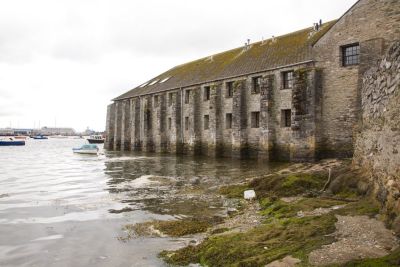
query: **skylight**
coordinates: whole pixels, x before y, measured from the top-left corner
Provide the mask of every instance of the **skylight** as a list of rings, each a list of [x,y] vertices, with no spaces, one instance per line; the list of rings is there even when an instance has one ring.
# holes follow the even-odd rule
[[[153,85],[158,82],[158,78],[157,80],[152,81],[149,85]]]
[[[148,82],[145,83],[139,86],[141,88],[145,87],[148,83]]]
[[[167,77],[163,79],[158,83],[163,83],[170,79],[172,77]]]

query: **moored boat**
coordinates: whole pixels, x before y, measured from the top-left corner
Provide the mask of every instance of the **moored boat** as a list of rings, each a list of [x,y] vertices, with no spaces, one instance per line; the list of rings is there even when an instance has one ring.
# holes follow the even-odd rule
[[[87,137],[87,141],[91,144],[95,144],[104,143],[104,137],[101,135],[91,135],[91,137],[90,135],[88,139]]]
[[[97,155],[99,148],[94,144],[85,144],[78,148],[74,148],[72,149],[74,153],[85,154],[95,154]]]
[[[16,140],[15,138],[11,137],[8,137],[4,138],[0,138],[0,146],[23,146],[25,145],[25,141],[23,140]]]
[[[47,139],[49,138],[46,136],[40,135],[35,136],[31,137],[36,140],[40,140]]]
[[[25,140],[29,138],[28,136],[14,136],[15,139],[21,140]]]

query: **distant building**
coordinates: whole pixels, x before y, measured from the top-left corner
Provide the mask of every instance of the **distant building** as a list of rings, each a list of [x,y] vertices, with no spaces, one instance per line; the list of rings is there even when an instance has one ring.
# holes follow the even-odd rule
[[[87,127],[87,128],[83,133],[82,131],[82,135],[87,136],[88,136],[92,135],[96,133],[94,130],[89,129],[89,127]]]
[[[63,135],[67,136],[76,135],[76,133],[74,129],[72,128],[57,128],[43,127],[39,130],[35,131],[36,132],[39,134],[46,135]]]
[[[14,135],[14,129],[8,128],[3,128],[1,129],[0,130],[0,136],[10,136]]]
[[[14,135],[31,135],[33,133],[33,129],[13,129],[14,133]]]

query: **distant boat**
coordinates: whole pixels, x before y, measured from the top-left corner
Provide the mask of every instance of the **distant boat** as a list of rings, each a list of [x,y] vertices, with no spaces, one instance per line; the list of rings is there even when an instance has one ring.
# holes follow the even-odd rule
[[[94,144],[86,144],[84,145],[83,145],[79,148],[74,148],[72,149],[74,153],[85,154],[95,154],[97,155],[99,148]]]
[[[25,141],[23,140],[16,140],[16,139],[12,137],[9,137],[5,138],[0,138],[0,146],[23,146],[25,145]]]
[[[104,139],[103,136],[99,135],[91,135],[91,137],[90,135],[88,139],[87,137],[88,142],[91,144],[95,144],[104,143]]]
[[[25,140],[29,138],[28,136],[16,136],[13,138],[21,140]]]
[[[48,139],[48,137],[46,136],[40,135],[35,136],[31,137],[36,140]]]

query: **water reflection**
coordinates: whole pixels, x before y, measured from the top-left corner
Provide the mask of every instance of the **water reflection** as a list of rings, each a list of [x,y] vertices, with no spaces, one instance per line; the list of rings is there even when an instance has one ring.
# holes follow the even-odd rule
[[[123,209],[109,211],[113,213],[129,212],[137,209],[149,211],[156,214],[167,214],[177,216],[214,216],[218,214],[223,215],[227,205],[217,193],[218,186],[226,185],[242,181],[247,178],[268,172],[273,166],[250,160],[220,159],[205,157],[198,157],[167,155],[161,155],[144,153],[108,152],[105,164],[105,172],[110,178],[107,182],[107,190],[113,195],[115,199],[127,205]]]
[[[211,158],[137,153],[107,152],[99,156],[74,155],[70,148],[81,145],[85,140],[50,140],[44,141],[28,140],[26,147],[1,147],[0,155],[0,266],[163,266],[156,254],[163,249],[183,245],[174,239],[138,239],[121,244],[117,237],[123,235],[122,225],[157,219],[168,219],[190,216],[204,216],[208,217],[223,216],[228,203],[216,193],[218,186],[237,182],[270,170],[271,165],[261,164],[255,161],[240,161],[232,159],[215,159]]]

